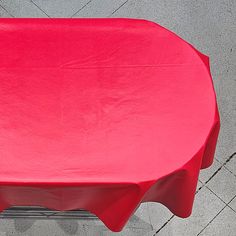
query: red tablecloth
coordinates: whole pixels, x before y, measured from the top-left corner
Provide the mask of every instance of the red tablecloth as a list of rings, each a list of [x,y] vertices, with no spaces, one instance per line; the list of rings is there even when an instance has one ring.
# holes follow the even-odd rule
[[[215,95],[209,68],[208,57],[200,53],[190,45],[171,32],[154,23],[144,20],[114,19],[0,19],[0,210],[15,205],[30,205],[41,206],[60,210],[85,209],[94,213],[113,231],[120,231],[141,202],[150,201],[160,202],[165,205],[175,214],[181,217],[190,216],[196,187],[199,169],[210,166],[212,162],[219,129],[219,118]]]

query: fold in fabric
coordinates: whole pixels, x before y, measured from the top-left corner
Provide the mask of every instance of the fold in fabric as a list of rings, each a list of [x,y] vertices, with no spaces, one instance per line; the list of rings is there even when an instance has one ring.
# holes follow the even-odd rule
[[[142,202],[160,202],[176,215],[184,218],[190,216],[195,194],[200,169],[208,167],[212,164],[220,126],[219,116],[214,89],[210,72],[209,59],[175,34],[156,24],[145,20],[123,19],[0,19],[0,211],[12,206],[41,206],[58,210],[85,209],[95,214],[111,231],[120,231]]]

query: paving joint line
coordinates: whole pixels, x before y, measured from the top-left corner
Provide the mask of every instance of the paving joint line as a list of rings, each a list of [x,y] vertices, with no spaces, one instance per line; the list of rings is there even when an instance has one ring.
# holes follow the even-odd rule
[[[218,213],[215,217],[213,217],[211,221],[207,222],[209,223],[196,235],[198,236],[205,230],[207,226],[211,224],[214,219],[227,207],[228,207],[236,213],[236,211],[229,205],[233,200],[236,196],[236,195],[227,203],[223,200],[207,186],[205,185],[223,168],[221,167],[225,167],[228,170],[225,166],[236,154],[236,152],[234,152],[215,172],[203,185],[204,186],[200,187],[198,191],[205,186],[208,190],[212,192],[218,199],[222,201],[225,205]],[[232,173],[231,170],[230,172]]]
[[[236,209],[235,211],[229,204],[236,198],[236,195],[229,201],[230,202],[226,205],[236,213]]]
[[[221,167],[224,167],[235,155],[236,157],[236,152],[235,152],[229,156],[229,157],[212,175],[205,183],[199,180],[202,184],[202,186],[197,190],[195,194],[196,194],[204,187],[205,187],[213,193],[218,199],[222,201],[225,205],[222,209],[208,224],[200,231],[198,235],[211,223],[214,219],[224,208],[228,206],[229,207],[235,212],[232,208],[228,205],[236,196],[234,196],[234,198],[230,200],[231,201],[227,204],[226,202],[225,202],[218,196],[209,188],[205,185],[223,168]],[[161,228],[158,229],[154,235],[154,236],[158,234],[174,217],[174,215],[172,215],[172,217],[164,223],[161,227]],[[225,168],[228,170],[226,167]]]
[[[211,192],[220,200],[226,205],[228,204],[221,198],[213,191],[207,186],[204,186]],[[231,200],[230,201],[231,203]]]
[[[147,207],[149,221],[152,227],[152,230],[154,230],[151,219],[150,214],[150,208],[148,204]]]
[[[214,221],[214,219],[228,206],[226,205],[213,217],[207,224],[197,235],[198,236]]]
[[[236,177],[236,173],[235,175],[230,169],[227,168],[229,167],[224,166],[228,171]]]
[[[153,236],[157,235],[170,221],[174,218],[174,215],[172,215],[161,227],[157,230]]]
[[[222,168],[223,167],[236,155],[236,152],[234,152],[234,153],[230,155],[224,163],[216,170],[213,174],[205,183],[205,185],[219,172]]]
[[[224,163],[222,163],[222,165],[212,174],[208,180],[204,183],[203,184],[197,191],[197,192],[201,190],[204,186],[206,186],[209,181],[224,167],[228,170],[229,169],[224,166],[230,161],[230,160],[236,156],[236,152],[234,152],[234,153],[230,155]],[[230,172],[232,173],[231,170]],[[236,177],[235,174],[234,176]]]
[[[195,196],[203,186],[205,184],[200,180],[198,178],[198,180],[201,184],[201,186],[197,188],[196,189]]]
[[[14,18],[16,17],[10,13],[6,8],[1,5],[0,4],[0,8],[1,8],[8,14]],[[0,3],[1,3],[1,2],[0,1]]]
[[[207,224],[197,235],[198,236],[205,230],[207,226],[211,224],[216,217],[227,207],[228,207],[236,213],[236,211],[233,209],[228,205],[231,201],[232,202],[236,196],[236,194],[229,202],[227,205],[227,202],[226,204],[217,214],[217,215],[212,218]],[[207,187],[211,192],[212,192],[219,198],[214,192]],[[220,200],[222,200],[224,202],[221,198]]]
[[[52,18],[40,7],[32,0],[29,1],[33,4],[41,11],[49,18]]]
[[[89,4],[94,0],[89,0],[87,3],[80,8],[72,15],[71,16],[70,18],[74,17],[74,16],[87,6]]]
[[[236,215],[236,211],[229,205],[226,205],[233,211]]]
[[[127,0],[123,3],[108,16],[110,17],[121,8],[130,0]]]

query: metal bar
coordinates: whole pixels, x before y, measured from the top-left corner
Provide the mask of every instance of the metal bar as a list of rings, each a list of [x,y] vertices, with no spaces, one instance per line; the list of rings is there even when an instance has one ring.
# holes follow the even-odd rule
[[[97,217],[89,212],[84,210],[79,210],[63,211],[51,210],[46,208],[40,207],[35,207],[29,206],[31,207],[22,206],[18,206],[16,207],[12,207],[7,209],[0,213],[0,218],[24,218],[45,219],[78,219],[76,220],[83,219],[87,219],[85,220],[92,219],[97,219]]]

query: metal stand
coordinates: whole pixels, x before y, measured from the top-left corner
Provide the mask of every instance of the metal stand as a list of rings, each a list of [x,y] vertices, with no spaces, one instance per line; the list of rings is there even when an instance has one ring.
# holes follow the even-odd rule
[[[45,219],[87,219],[85,220],[92,219],[97,219],[97,217],[89,212],[82,210],[61,211],[52,210],[45,208],[41,207],[23,206],[19,206],[15,207],[12,207],[8,209],[7,209],[0,213],[0,218],[24,218]]]

